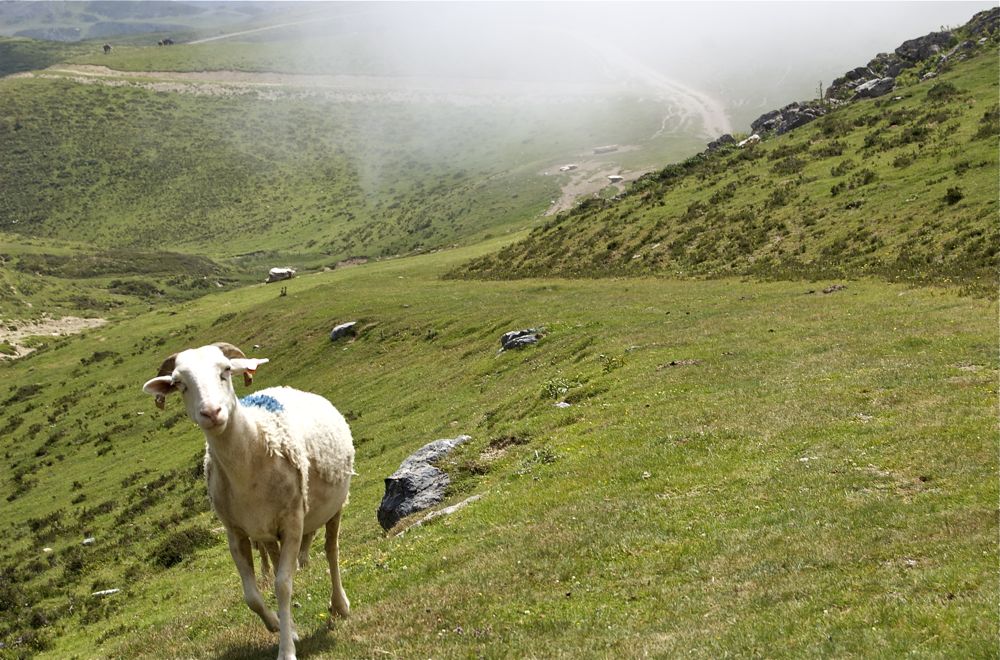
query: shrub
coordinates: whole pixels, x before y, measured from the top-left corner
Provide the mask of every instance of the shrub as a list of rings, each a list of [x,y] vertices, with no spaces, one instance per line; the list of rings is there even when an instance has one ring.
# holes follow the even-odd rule
[[[964,197],[964,193],[959,186],[955,186],[947,189],[947,190],[944,196],[944,200],[948,205],[953,205],[960,201]]]
[[[959,90],[950,82],[939,82],[929,89],[927,94],[927,98],[934,101],[945,101],[955,97],[960,94]]]
[[[781,176],[785,176],[797,173],[801,171],[805,167],[806,163],[804,160],[795,156],[790,156],[778,162],[773,166],[772,171]]]
[[[848,158],[831,168],[831,176],[842,176],[856,167],[856,163],[852,159]]]
[[[213,544],[215,537],[209,530],[198,527],[192,527],[173,534],[166,538],[152,553],[150,559],[163,568],[169,568],[180,563],[192,555],[199,549]]]

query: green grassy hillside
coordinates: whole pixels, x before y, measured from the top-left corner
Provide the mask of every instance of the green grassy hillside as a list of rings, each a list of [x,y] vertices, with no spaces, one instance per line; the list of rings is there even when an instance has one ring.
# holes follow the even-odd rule
[[[643,178],[615,200],[591,200],[536,229],[526,240],[457,270],[456,276],[510,278],[544,275],[595,277],[614,275],[663,274],[686,277],[753,275],[769,278],[805,278],[872,275],[892,280],[959,284],[977,291],[994,292],[1000,256],[1000,228],[998,224],[997,139],[1000,134],[1000,108],[997,103],[999,69],[996,43],[932,80],[910,84],[883,98],[852,103],[790,133],[741,149],[735,146],[697,156]]]
[[[325,633],[328,580],[318,560],[295,577],[301,657],[435,656],[544,657],[759,654],[773,657],[897,655],[919,647],[921,654],[971,657],[992,653],[997,620],[996,329],[992,302],[868,281],[825,295],[795,283],[675,282],[653,279],[442,282],[439,275],[472,255],[457,251],[293,279],[287,297],[266,286],[219,294],[57,341],[19,362],[2,364],[3,452],[11,469],[0,484],[0,525],[7,533],[0,571],[3,653],[69,657],[268,657],[276,644],[242,602],[236,574],[207,503],[199,470],[203,439],[175,400],[161,414],[139,389],[168,352],[222,338],[273,360],[259,372],[256,387],[287,383],[331,397],[351,421],[358,449],[357,472],[341,542],[345,580],[355,617]],[[455,479],[449,504],[476,493],[484,498],[450,518],[386,539],[374,519],[384,477],[423,442],[462,433],[475,438],[445,465]],[[547,335],[535,348],[497,355],[499,333],[524,326],[545,326]],[[359,320],[362,336],[350,343],[329,343],[327,330],[345,320]],[[113,587],[123,591],[105,598],[90,594]]]
[[[226,2],[98,1],[72,1],[50,0],[45,2],[11,1],[0,4],[0,34],[69,42],[75,42],[86,39],[131,38],[138,34],[146,34],[145,41],[149,41],[148,33],[197,33],[252,25],[255,21],[273,17],[280,12],[287,16],[303,6],[284,3],[258,2]]]
[[[690,139],[648,139],[660,119],[657,103],[625,97],[550,98],[539,103],[503,102],[492,96],[425,95],[404,86],[394,89],[333,91],[299,86],[125,78],[95,79],[64,72],[49,72],[0,80],[0,228],[13,242],[47,240],[90,246],[91,261],[110,249],[147,253],[175,252],[210,259],[218,265],[219,282],[260,280],[270,265],[291,265],[301,270],[329,267],[351,257],[383,258],[470,242],[516,230],[536,220],[559,194],[569,176],[557,174],[558,165],[589,153],[594,144],[645,144],[647,148],[604,157],[639,169],[691,150]],[[75,281],[63,271],[36,267],[38,260],[17,259],[14,244],[2,245],[15,291],[90,288],[81,295],[100,302],[78,308],[78,314],[115,305],[93,273],[80,273]],[[6,286],[2,312],[4,318],[31,316],[62,295],[19,296]],[[162,274],[139,268],[140,287],[171,292],[164,280],[189,275],[163,264]],[[59,260],[56,245],[47,260]],[[134,295],[129,304],[148,301]]]

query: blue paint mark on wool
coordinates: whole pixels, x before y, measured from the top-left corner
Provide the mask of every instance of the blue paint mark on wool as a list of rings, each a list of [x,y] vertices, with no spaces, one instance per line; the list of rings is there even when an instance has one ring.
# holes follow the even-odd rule
[[[240,404],[244,406],[261,408],[270,412],[280,412],[284,409],[281,403],[273,397],[268,395],[258,393],[254,393],[240,399]]]

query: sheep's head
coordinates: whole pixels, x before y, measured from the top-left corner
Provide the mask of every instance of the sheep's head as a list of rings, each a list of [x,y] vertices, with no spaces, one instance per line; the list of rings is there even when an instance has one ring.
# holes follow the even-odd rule
[[[236,374],[243,374],[246,385],[251,382],[253,372],[268,359],[249,359],[237,348],[230,344],[219,343],[186,350],[167,358],[161,366],[157,377],[146,382],[142,390],[156,397],[157,406],[162,408],[167,395],[180,391],[189,416],[205,431],[224,432],[229,420],[229,415],[237,404],[232,378]]]

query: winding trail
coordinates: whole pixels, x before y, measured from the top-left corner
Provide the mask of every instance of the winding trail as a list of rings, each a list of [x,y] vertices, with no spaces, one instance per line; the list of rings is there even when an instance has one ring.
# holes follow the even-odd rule
[[[721,102],[701,90],[673,80],[611,43],[598,40],[573,31],[571,35],[599,54],[611,68],[619,71],[622,78],[650,89],[663,104],[670,106],[679,106],[681,110],[681,124],[676,128],[683,128],[694,122],[701,122],[700,136],[711,140],[733,131],[731,122]],[[668,123],[673,119],[672,112],[668,111],[661,122],[661,127],[652,137],[658,137],[666,132]]]

